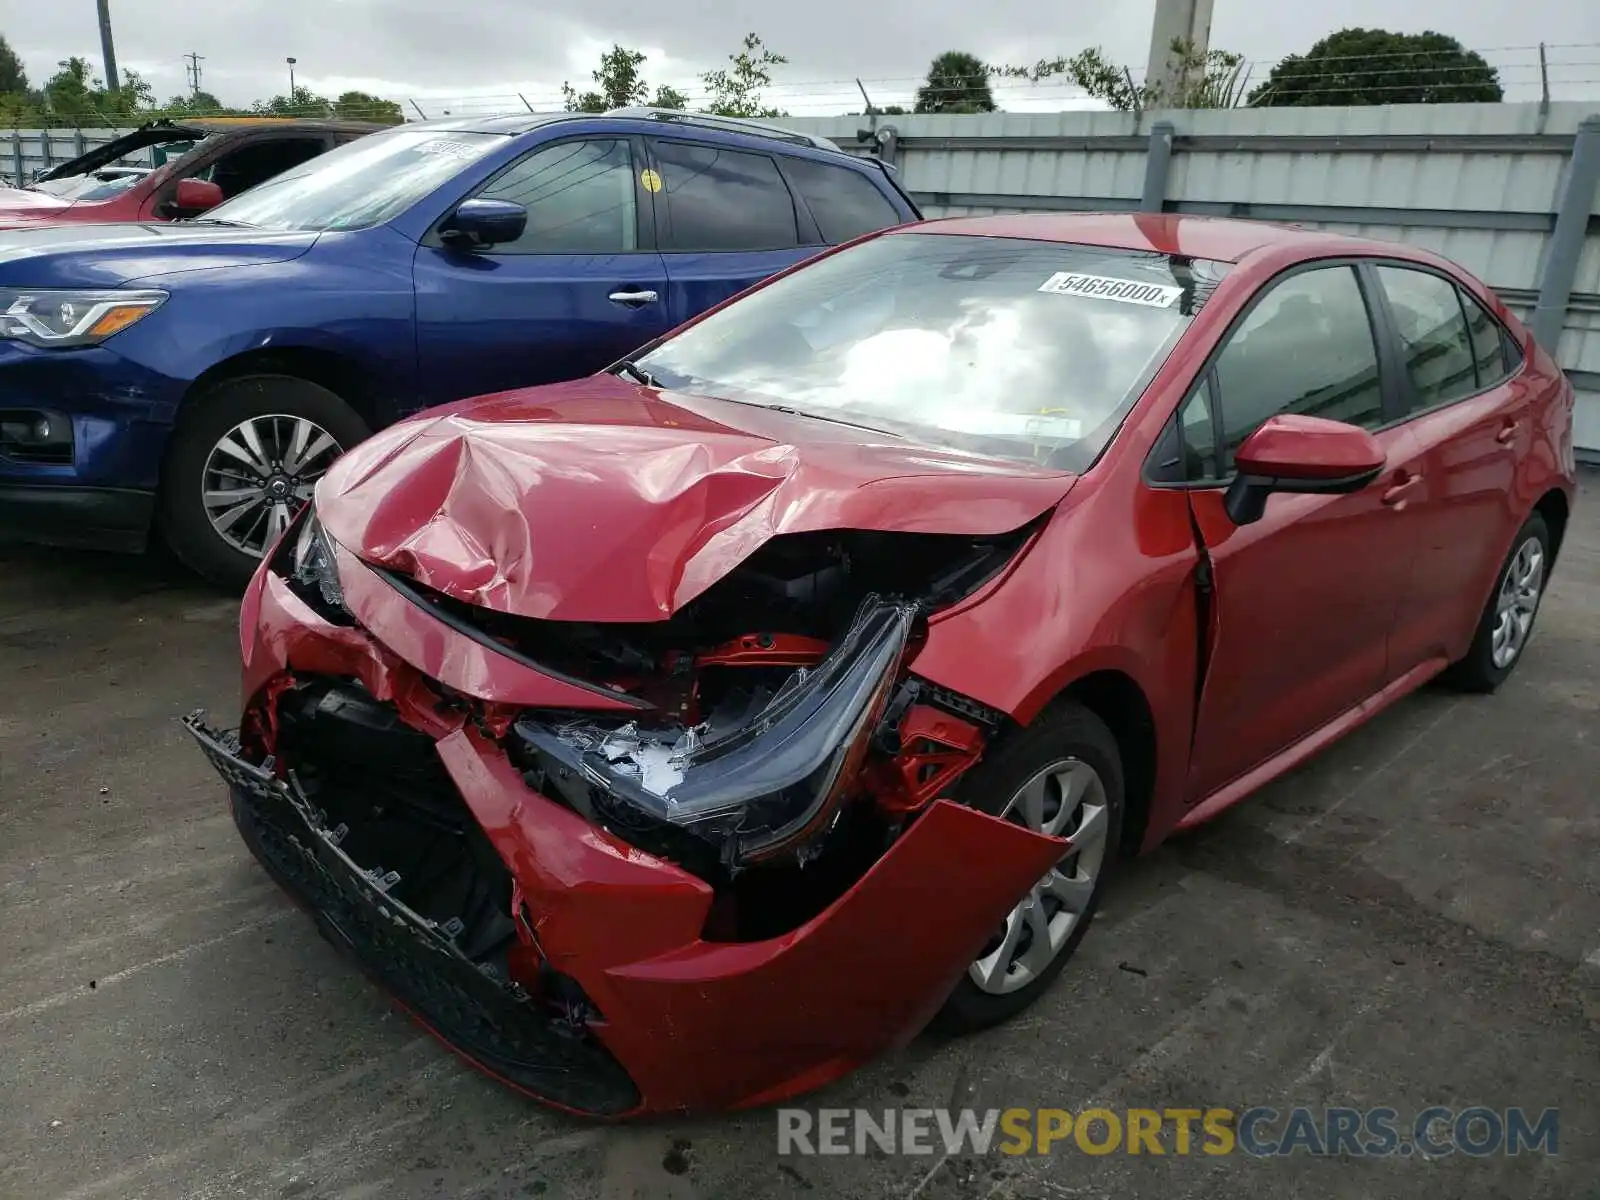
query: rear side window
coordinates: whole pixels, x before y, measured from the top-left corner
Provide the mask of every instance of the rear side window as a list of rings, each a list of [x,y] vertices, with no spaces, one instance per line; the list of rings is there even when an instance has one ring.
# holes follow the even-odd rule
[[[494,253],[584,253],[605,254],[631,251],[637,248],[637,213],[632,153],[626,140],[567,141],[546,147],[513,164],[481,191],[480,196],[522,204],[528,213],[525,231],[516,241],[494,247]]]
[[[1489,388],[1507,379],[1514,369],[1514,356],[1507,353],[1507,339],[1499,322],[1473,297],[1463,290],[1461,297],[1470,333],[1479,389]]]
[[[1225,468],[1231,470],[1232,452],[1267,419],[1279,413],[1312,415],[1372,428],[1384,422],[1375,338],[1355,270],[1347,265],[1301,271],[1270,287],[1231,337],[1215,363],[1226,456]]]
[[[784,171],[814,218],[825,242],[836,244],[873,231],[902,223],[903,219],[884,194],[862,172],[804,159],[785,159]]]
[[[659,139],[653,147],[662,183],[657,202],[664,201],[667,211],[666,232],[659,240],[662,251],[750,251],[786,249],[799,245],[793,199],[774,161],[769,156]]]
[[[1459,291],[1453,282],[1437,275],[1409,269],[1381,266],[1376,271],[1389,301],[1411,390],[1408,406],[1413,411],[1428,409],[1469,395],[1478,390],[1475,350]],[[1499,355],[1498,333],[1494,352]]]

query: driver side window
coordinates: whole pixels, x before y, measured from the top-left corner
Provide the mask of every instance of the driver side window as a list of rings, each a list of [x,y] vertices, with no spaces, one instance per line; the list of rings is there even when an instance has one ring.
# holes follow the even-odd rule
[[[629,141],[608,139],[564,142],[538,150],[507,168],[478,194],[483,198],[509,201],[527,208],[526,229],[516,241],[494,246],[494,253],[623,253],[638,249],[635,169]]]
[[[1246,438],[1271,416],[1286,413],[1318,416],[1373,429],[1385,422],[1377,350],[1372,324],[1354,266],[1344,265],[1301,271],[1270,287],[1234,332],[1214,364],[1222,428],[1221,473],[1231,472],[1233,455]]]

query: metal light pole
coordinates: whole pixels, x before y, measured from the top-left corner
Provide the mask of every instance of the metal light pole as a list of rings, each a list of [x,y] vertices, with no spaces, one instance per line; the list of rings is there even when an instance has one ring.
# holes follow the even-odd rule
[[[121,82],[116,65],[109,8],[109,0],[97,0],[98,17],[105,78],[105,86],[109,89],[120,88]]]
[[[297,61],[293,56],[286,59],[289,69],[289,99],[292,104],[295,94],[295,79],[294,68]]]

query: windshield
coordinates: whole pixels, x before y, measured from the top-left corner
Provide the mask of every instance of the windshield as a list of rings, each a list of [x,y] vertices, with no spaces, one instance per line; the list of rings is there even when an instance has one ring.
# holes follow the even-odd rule
[[[1079,472],[1091,464],[1224,272],[1225,264],[1099,247],[1018,239],[895,233],[822,259],[701,321],[636,361],[658,385],[736,401],[790,407],[803,413],[898,433],[933,445]]]
[[[399,214],[475,160],[506,143],[503,135],[427,129],[409,130],[403,128],[362,137],[273,178],[208,211],[206,219],[285,231],[347,230],[380,224]]]
[[[132,187],[149,173],[150,168],[104,168],[85,175],[65,177],[35,184],[33,190],[66,199],[83,200],[101,200],[108,199]]]

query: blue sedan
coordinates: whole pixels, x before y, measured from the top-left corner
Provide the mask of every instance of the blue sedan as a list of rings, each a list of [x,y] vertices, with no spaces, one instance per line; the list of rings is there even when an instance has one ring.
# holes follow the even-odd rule
[[[0,536],[138,551],[155,531],[194,569],[224,584],[242,583],[338,455],[376,429],[429,404],[593,373],[737,292],[827,246],[920,216],[889,170],[812,137],[749,123],[645,109],[599,115],[547,115],[409,124],[352,142],[228,201],[198,220],[166,225],[89,225],[0,232]]]

